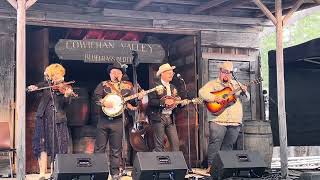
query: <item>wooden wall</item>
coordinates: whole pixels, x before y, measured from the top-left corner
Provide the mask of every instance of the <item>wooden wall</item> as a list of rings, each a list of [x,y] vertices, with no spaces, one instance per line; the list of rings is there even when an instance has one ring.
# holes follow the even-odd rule
[[[240,32],[236,33],[231,32],[211,31],[201,31],[201,52],[202,58],[198,61],[199,73],[199,77],[198,86],[201,87],[210,80],[216,78],[218,70],[217,64],[227,60],[234,62],[234,67],[238,69],[237,75],[241,83],[246,83],[260,77],[260,70],[259,53],[257,49],[259,44],[258,37],[258,33],[244,33]],[[261,119],[263,116],[261,109],[262,95],[262,90],[261,85],[254,85],[249,88],[251,96],[251,101],[244,104],[244,120],[250,120]],[[200,160],[204,162],[207,158],[207,151],[209,131],[208,126],[208,119],[212,117],[207,111],[205,107],[201,106],[199,116],[199,139],[201,139],[199,146],[200,148]]]
[[[44,80],[43,73],[45,68],[49,63],[49,53],[48,55],[49,47],[49,35],[48,28],[28,28],[27,35],[27,45],[26,56],[27,68],[26,72],[27,78],[27,86],[31,84],[35,84],[40,82]],[[26,110],[26,173],[33,173],[38,172],[38,165],[37,160],[34,156],[32,152],[32,138],[34,133],[35,123],[35,115],[40,99],[38,92],[27,93]]]
[[[182,81],[175,76],[172,82],[177,88],[182,98],[192,98],[197,96],[197,79],[196,73],[197,69],[196,62],[196,36],[187,36],[167,43],[164,47],[168,53],[168,57],[165,61],[172,65],[176,66],[175,73],[181,75],[185,81],[187,90],[186,92]],[[190,161],[194,167],[198,162],[199,156],[198,141],[198,116],[194,106],[190,105],[178,110],[176,117],[176,121],[179,140],[179,145],[180,149],[184,154],[187,163],[189,162],[188,143],[188,134],[187,113],[189,108],[190,127],[190,145],[191,149],[190,154]],[[156,75],[157,70],[160,65],[151,64],[149,68],[149,72],[150,84],[157,80]]]
[[[13,21],[0,19],[0,83],[0,115],[1,113],[0,120],[2,122],[9,122],[10,130],[11,143],[13,147],[14,131],[14,110],[15,104],[14,100],[15,88],[14,90],[15,84],[15,44],[15,24]]]
[[[186,84],[186,91],[182,81],[177,78],[175,78],[173,82],[177,87],[179,92],[183,99],[186,98],[190,99],[197,97],[197,92],[196,67],[196,36],[187,36],[170,44],[170,50],[169,63],[176,66],[175,72],[176,74],[180,73]],[[188,110],[189,112],[189,119],[190,141],[190,162],[194,167],[197,163],[198,157],[198,118],[195,106],[191,105],[186,106],[178,111],[176,118],[177,129],[179,137],[180,143],[180,149],[184,154],[185,159],[189,164],[189,151],[188,116]]]

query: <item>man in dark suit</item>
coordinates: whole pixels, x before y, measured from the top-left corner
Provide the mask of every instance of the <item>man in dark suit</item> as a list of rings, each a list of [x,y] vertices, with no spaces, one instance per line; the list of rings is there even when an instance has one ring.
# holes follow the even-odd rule
[[[176,100],[180,99],[177,89],[174,85],[169,83],[173,80],[175,66],[171,66],[167,63],[160,66],[158,70],[156,76],[160,78],[155,84],[155,86],[159,85],[163,85],[165,88],[149,94],[149,112],[148,114],[151,121],[154,132],[154,139],[155,147],[154,151],[160,152],[164,150],[164,145],[163,143],[164,135],[167,135],[169,141],[171,146],[171,151],[179,151],[179,141],[176,126],[174,120],[174,109],[169,109],[166,107],[175,107]],[[170,96],[175,98],[163,98],[166,96]]]
[[[108,141],[109,141],[110,151],[110,173],[112,177],[112,180],[119,180],[120,178],[119,174],[120,162],[122,147],[123,129],[123,125],[122,114],[115,117],[110,117],[103,113],[100,107],[96,117],[98,123],[97,127],[95,147],[95,153],[105,153]],[[115,93],[125,97],[133,94],[133,85],[130,81],[123,80],[124,71],[120,64],[116,63],[109,66],[107,71],[110,76],[110,80],[104,81],[99,84],[96,88],[94,92],[94,99],[99,106],[103,106],[107,108],[113,108],[115,102],[108,101],[104,101],[103,98],[107,95],[111,93]],[[131,110],[135,110],[134,106],[129,103],[134,103],[131,101],[126,104],[127,109]],[[139,94],[140,100],[141,98]]]

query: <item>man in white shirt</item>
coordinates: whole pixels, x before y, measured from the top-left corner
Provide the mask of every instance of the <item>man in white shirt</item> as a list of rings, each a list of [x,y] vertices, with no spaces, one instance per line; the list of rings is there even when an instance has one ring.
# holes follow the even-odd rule
[[[164,89],[149,94],[149,110],[148,114],[151,121],[154,132],[154,139],[155,147],[154,151],[160,152],[164,150],[164,146],[163,141],[164,135],[167,135],[169,141],[171,146],[171,151],[179,151],[179,141],[176,127],[174,119],[174,109],[169,109],[166,107],[175,107],[176,99],[181,99],[175,86],[169,83],[173,80],[175,66],[171,66],[171,65],[167,63],[160,66],[158,70],[156,76],[160,78],[155,84],[155,86],[159,85],[163,85]],[[163,98],[168,96],[175,98]]]

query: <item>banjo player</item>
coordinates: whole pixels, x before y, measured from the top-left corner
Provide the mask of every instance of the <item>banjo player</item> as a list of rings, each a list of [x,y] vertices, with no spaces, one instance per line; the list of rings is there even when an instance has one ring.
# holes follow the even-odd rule
[[[95,153],[105,153],[108,141],[109,141],[110,151],[110,173],[113,180],[117,180],[120,179],[119,172],[120,174],[120,167],[122,147],[123,129],[122,113],[116,116],[108,116],[100,109],[97,113],[96,117],[97,126],[95,146]],[[129,96],[133,94],[133,84],[129,81],[124,81],[123,79],[124,71],[119,63],[108,66],[107,71],[110,77],[110,80],[102,81],[96,88],[94,92],[94,101],[99,105],[111,109],[113,108],[114,104],[119,102],[104,101],[104,97],[110,94],[117,94],[123,97]],[[132,105],[133,101],[127,101],[125,107],[131,110],[136,110],[136,107]],[[138,99],[142,99],[144,95],[143,91],[138,95]]]

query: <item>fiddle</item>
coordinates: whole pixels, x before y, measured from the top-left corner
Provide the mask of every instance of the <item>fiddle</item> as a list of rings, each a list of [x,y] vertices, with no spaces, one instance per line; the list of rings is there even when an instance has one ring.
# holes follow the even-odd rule
[[[60,93],[65,95],[66,96],[70,96],[78,97],[78,95],[77,94],[73,92],[72,86],[69,84],[72,84],[76,82],[74,81],[71,81],[67,82],[61,82],[57,84],[54,84],[52,85],[39,88],[37,86],[33,85],[28,86],[27,90],[25,91],[30,92],[37,91],[52,88],[53,91],[60,92]]]
[[[57,84],[52,87],[52,90],[55,91],[59,92],[59,93],[63,94],[67,97],[69,96],[78,97],[78,94],[74,93],[73,90],[72,86],[68,84],[62,82],[62,83]]]

